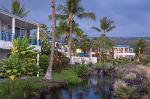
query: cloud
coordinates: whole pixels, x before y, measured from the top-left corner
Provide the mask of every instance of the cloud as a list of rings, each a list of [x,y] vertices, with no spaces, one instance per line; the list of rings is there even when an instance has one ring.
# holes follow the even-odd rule
[[[99,19],[105,16],[106,16],[112,20],[115,21],[115,24],[117,28],[113,30],[113,31],[109,33],[109,36],[126,37],[133,36],[137,37],[138,36],[150,36],[150,28],[149,30],[150,24],[150,0],[82,0],[82,4],[86,11],[95,13],[97,17],[97,19],[96,21],[92,21],[87,19],[81,20],[75,20],[78,22],[85,32],[87,34],[90,36],[97,36],[100,34],[96,31],[91,29],[92,26],[99,26]],[[28,17],[27,18],[31,20],[32,20],[49,25],[48,14],[49,16],[50,12],[49,0],[21,0],[30,11],[30,13]],[[0,6],[5,6],[5,7],[10,9],[10,5],[12,1],[13,0],[0,0]],[[66,1],[62,0],[56,0],[57,4],[59,4]]]

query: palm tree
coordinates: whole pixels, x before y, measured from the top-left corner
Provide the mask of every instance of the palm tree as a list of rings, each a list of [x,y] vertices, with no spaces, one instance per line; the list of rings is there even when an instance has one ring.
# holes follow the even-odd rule
[[[85,13],[85,12],[82,6],[80,5],[81,1],[82,0],[67,0],[66,4],[64,5],[59,5],[57,9],[58,10],[60,14],[57,15],[57,18],[60,19],[64,20],[68,22],[70,30],[69,28],[69,55],[71,59],[71,52],[72,40],[73,26],[73,22],[75,17],[78,18],[83,19],[81,18],[86,18],[95,19],[95,15],[92,13]]]
[[[147,42],[143,39],[139,39],[141,40],[136,41],[134,45],[135,49],[135,51],[137,59],[136,60],[138,64],[140,61],[141,56],[143,53],[145,48],[149,47],[148,46]]]
[[[17,16],[22,17],[26,17],[29,12],[30,11],[26,11],[26,9],[25,9],[23,4],[22,6],[19,0],[13,0],[12,2],[11,13]]]
[[[107,17],[103,17],[100,21],[100,26],[98,27],[94,27],[96,26],[92,27],[92,28],[97,31],[100,32],[102,32],[102,35],[105,36],[106,36],[107,32],[109,32],[115,28],[114,24],[113,26],[114,21],[109,20]]]
[[[90,50],[91,46],[91,42],[89,38],[88,39],[87,35],[83,35],[82,37],[81,35],[80,42],[80,47],[84,53],[84,55],[85,55],[89,54],[87,52]]]
[[[44,78],[46,80],[51,80],[52,78],[52,68],[54,57],[55,41],[56,27],[56,21],[55,8],[55,0],[50,0],[50,5],[51,3],[50,7],[51,5],[51,11],[52,21],[51,19],[52,25],[52,45],[51,49],[50,60],[48,68]]]

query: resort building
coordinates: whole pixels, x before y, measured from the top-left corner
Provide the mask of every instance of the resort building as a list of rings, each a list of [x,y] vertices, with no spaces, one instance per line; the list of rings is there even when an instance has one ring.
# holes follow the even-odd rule
[[[130,59],[135,57],[134,49],[128,46],[120,45],[112,47],[114,48],[114,59],[127,58],[129,58]]]
[[[22,38],[20,37],[26,36],[30,38],[30,42],[31,46],[34,46],[36,51],[40,52],[41,50],[41,48],[39,44],[39,32],[40,24],[33,22],[29,21],[14,15],[10,13],[6,12],[2,10],[0,10],[0,59],[2,59],[7,58],[10,54],[10,50],[13,46],[12,45],[12,40],[17,38]],[[37,62],[39,59],[39,55],[37,55]]]

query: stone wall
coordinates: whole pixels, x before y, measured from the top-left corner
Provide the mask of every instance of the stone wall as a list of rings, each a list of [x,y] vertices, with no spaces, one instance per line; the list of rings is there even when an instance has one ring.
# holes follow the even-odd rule
[[[10,53],[10,50],[8,50],[0,49],[0,60],[4,59],[9,57]]]

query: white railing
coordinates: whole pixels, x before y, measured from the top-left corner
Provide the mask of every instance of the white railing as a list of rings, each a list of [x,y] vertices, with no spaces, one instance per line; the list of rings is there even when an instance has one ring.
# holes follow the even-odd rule
[[[72,56],[71,59],[71,64],[80,63],[80,64],[84,63],[85,64],[92,63],[94,63],[92,64],[97,63],[97,57],[84,57]]]
[[[11,49],[13,46],[11,41],[8,41],[0,40],[0,48],[3,49]],[[41,46],[35,45],[30,45],[36,47],[33,49],[40,52],[41,50]]]

